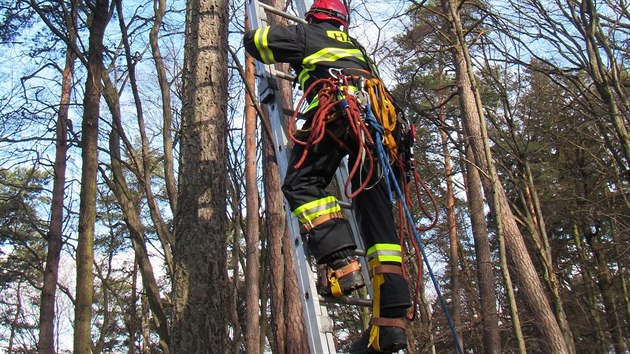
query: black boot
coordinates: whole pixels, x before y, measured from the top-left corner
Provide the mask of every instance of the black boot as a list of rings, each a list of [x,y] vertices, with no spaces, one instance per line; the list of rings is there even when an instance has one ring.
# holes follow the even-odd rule
[[[360,264],[355,257],[345,257],[329,262],[329,266],[332,270],[322,279],[318,283],[318,294],[325,296],[333,296],[338,297],[343,295],[347,295],[353,291],[363,287],[365,284],[361,271]]]
[[[369,343],[370,333],[373,328],[371,324],[359,340],[353,343],[349,350],[349,353],[356,354],[383,353],[391,353],[406,349],[407,345],[407,341],[406,332],[404,326],[404,319],[400,318],[396,319],[384,318],[374,319],[373,318],[372,323],[379,322],[379,335],[377,341],[371,345]]]

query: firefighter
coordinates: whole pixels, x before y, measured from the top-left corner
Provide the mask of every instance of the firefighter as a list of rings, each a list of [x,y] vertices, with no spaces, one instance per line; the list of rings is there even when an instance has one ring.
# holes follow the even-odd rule
[[[329,287],[321,292],[339,297],[365,285],[354,252],[356,248],[349,225],[336,198],[325,191],[342,159],[349,154],[349,166],[359,157],[352,153],[358,138],[349,133],[348,123],[339,117],[326,125],[335,134],[326,134],[318,144],[309,147],[304,155],[305,146],[295,144],[289,159],[289,166],[282,188],[293,214],[300,221],[310,252],[319,264],[326,264],[333,270]],[[287,26],[273,25],[246,32],[244,38],[245,50],[264,64],[289,63],[295,72],[301,89],[306,92],[309,105],[302,114],[305,121],[300,140],[308,140],[308,130],[318,109],[318,87],[310,87],[320,79],[329,78],[337,73],[367,79],[378,78],[376,68],[357,42],[340,29],[348,26],[348,12],[341,0],[315,0],[305,17],[307,23]],[[406,348],[405,317],[406,309],[411,305],[408,284],[401,271],[402,254],[394,223],[387,180],[374,172],[370,177],[369,187],[354,196],[354,205],[361,233],[366,247],[374,293],[372,319],[369,327],[358,342],[353,343],[350,353],[394,352]],[[356,173],[351,180],[353,189],[365,184],[366,173]],[[303,159],[296,169],[298,159]]]

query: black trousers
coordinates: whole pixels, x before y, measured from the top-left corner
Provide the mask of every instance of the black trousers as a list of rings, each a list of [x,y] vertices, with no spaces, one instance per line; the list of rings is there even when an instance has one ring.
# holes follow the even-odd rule
[[[298,170],[294,167],[302,156],[305,147],[296,144],[291,152],[288,169],[282,188],[284,194],[292,210],[312,201],[324,198],[330,195],[325,189],[330,184],[341,161],[349,153],[327,134],[320,143],[310,148],[304,161]],[[374,161],[374,169],[369,186],[355,197],[353,203],[362,238],[367,250],[377,244],[399,244],[386,182],[377,172],[378,161]],[[308,244],[311,253],[319,263],[326,263],[337,251],[356,248],[348,221],[336,219],[328,221],[316,227],[310,232]],[[406,308],[411,305],[408,285],[403,276],[395,274],[385,274],[385,282],[381,287],[381,309],[400,307]],[[356,151],[357,144],[356,139],[349,134],[346,123],[342,118],[328,123],[328,127],[348,148],[352,152]],[[357,172],[351,181],[353,192],[362,184],[364,175]],[[351,152],[349,159],[349,166],[353,166],[356,156]]]

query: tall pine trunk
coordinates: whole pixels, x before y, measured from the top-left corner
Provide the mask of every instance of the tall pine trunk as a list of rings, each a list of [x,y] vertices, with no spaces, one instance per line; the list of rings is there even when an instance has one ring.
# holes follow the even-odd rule
[[[623,322],[619,316],[620,312],[615,298],[612,279],[612,275],[609,268],[609,264],[604,247],[599,239],[600,235],[596,232],[592,232],[587,228],[584,234],[595,258],[598,273],[596,278],[596,282],[600,292],[606,314],[606,318],[608,323],[608,331],[611,337],[614,350],[616,354],[626,353],[626,347],[623,336]]]
[[[552,307],[557,320],[567,343],[573,343],[574,341],[572,332],[570,328],[561,295],[561,287],[560,282],[554,271],[551,247],[549,243],[549,239],[546,230],[545,222],[529,162],[526,159],[523,163],[523,168],[526,181],[525,192],[525,203],[529,212],[531,234],[538,256],[541,261],[543,272],[542,277],[549,291]]]
[[[446,185],[447,213],[450,253],[449,262],[451,274],[451,314],[455,328],[457,329],[458,340],[461,348],[465,348],[461,332],[461,292],[459,265],[459,241],[457,231],[457,224],[455,212],[455,200],[452,176],[451,156],[448,147],[448,139],[446,130],[441,127],[440,132],[442,150],[444,157],[444,170]],[[439,118],[443,128],[446,126],[446,114],[442,96],[440,96],[440,108]]]
[[[96,212],[96,182],[98,163],[98,127],[102,86],[101,80],[103,67],[103,39],[108,20],[108,0],[96,0],[92,7],[92,21],[89,27],[89,44],[87,64],[87,75],[83,105],[82,136],[81,140],[82,156],[82,164],[78,236],[76,260],[77,265],[75,313],[74,320],[75,331],[74,333],[73,352],[79,354],[87,354],[91,352],[91,319],[94,277],[93,273],[94,251],[94,235]]]
[[[265,192],[269,212],[268,227],[271,273],[272,294],[271,298],[273,331],[277,345],[277,353],[305,353],[309,350],[303,321],[301,301],[297,285],[297,277],[295,268],[293,249],[286,225],[286,217],[283,205],[284,200],[280,188],[281,182],[278,167],[275,161],[274,143],[265,137],[263,141],[264,158],[269,162],[264,164]],[[282,107],[278,107],[284,112],[292,109],[292,91],[290,83],[284,80],[278,79],[278,91],[281,96]],[[271,14],[268,18],[270,24],[286,24],[287,20]],[[285,2],[278,0],[263,1],[276,8],[285,8]],[[289,69],[287,64],[277,64],[276,69],[286,73]]]
[[[246,242],[246,265],[245,272],[247,320],[246,335],[246,348],[248,353],[260,353],[260,338],[259,313],[260,309],[259,302],[260,284],[259,233],[259,199],[257,180],[257,160],[256,156],[257,140],[257,117],[252,96],[246,95],[245,102],[245,170],[246,192],[247,221]],[[255,71],[254,58],[246,55],[245,68],[246,80],[248,84],[253,84],[255,80]],[[245,29],[248,30],[248,22],[246,21]]]
[[[479,286],[479,294],[481,305],[482,320],[482,325],[484,352],[490,354],[497,354],[502,353],[497,310],[493,265],[487,226],[484,210],[483,197],[481,186],[481,179],[479,171],[473,166],[465,165],[465,182],[467,194],[469,213],[471,224],[477,267],[477,275]],[[472,158],[469,145],[466,148],[466,155],[468,159]]]
[[[161,347],[166,354],[168,350],[169,336],[167,317],[160,298],[160,290],[149,257],[149,253],[146,248],[144,230],[137,201],[131,198],[133,194],[128,185],[122,165],[122,156],[120,142],[123,132],[118,91],[107,75],[103,75],[104,87],[104,96],[112,116],[112,127],[109,137],[109,149],[111,161],[112,180],[108,184],[116,197],[122,211],[129,233],[137,264],[140,270],[143,287],[153,314],[153,321],[158,333]]]
[[[66,51],[65,66],[62,73],[61,96],[55,134],[56,146],[54,166],[53,190],[51,204],[51,210],[50,229],[47,236],[47,253],[40,301],[39,334],[39,341],[38,345],[40,354],[51,354],[55,353],[54,343],[56,294],[59,271],[60,256],[63,243],[62,235],[63,231],[64,192],[65,188],[66,164],[68,145],[67,139],[68,127],[68,115],[74,71],[74,64],[76,57],[70,45]],[[76,43],[76,32],[73,25],[76,21],[77,13],[76,7],[72,7],[72,11],[66,19],[69,43]]]
[[[195,0],[187,2],[186,21],[183,96],[182,110],[181,145],[177,211],[174,218],[175,230],[172,331],[171,353],[224,353],[227,340],[227,321],[229,308],[225,289],[227,280],[226,229],[227,216],[226,205],[227,173],[226,162],[227,106],[227,64],[228,2],[224,0]]]
[[[568,345],[573,347],[573,343],[566,343],[537,274],[511,210],[503,187],[499,183],[493,184],[490,178],[482,178],[482,183],[487,202],[497,201],[497,205],[491,205],[494,212],[500,212],[501,229],[504,233],[506,250],[526,303],[535,319],[535,325],[539,332],[547,351],[551,353],[569,353]],[[442,0],[443,6],[451,24],[454,43],[452,51],[458,82],[462,120],[467,141],[471,144],[471,151],[474,157],[474,162],[484,173],[489,174],[491,170],[486,159],[481,123],[484,118],[481,110],[479,94],[476,90],[475,83],[459,16],[458,9],[458,2],[454,0]]]
[[[164,173],[165,183],[169,204],[173,214],[177,209],[177,189],[176,180],[174,172],[173,146],[172,131],[172,113],[171,108],[170,85],[168,79],[163,57],[160,49],[158,37],[159,30],[163,23],[163,19],[166,9],[166,0],[154,0],[155,17],[154,22],[149,35],[152,57],[155,63],[156,71],[161,94],[162,104],[162,114],[163,124],[162,129],[164,160]]]

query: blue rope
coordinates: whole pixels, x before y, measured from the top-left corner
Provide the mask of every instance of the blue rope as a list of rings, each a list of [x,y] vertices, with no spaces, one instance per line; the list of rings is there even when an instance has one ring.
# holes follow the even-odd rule
[[[370,104],[368,103],[365,108],[366,112],[366,122],[371,126],[375,133],[375,143],[377,148],[378,158],[381,168],[385,182],[387,186],[387,190],[388,196],[390,203],[393,203],[393,196],[391,192],[391,188],[389,180],[390,174],[393,180],[395,180],[391,166],[389,163],[389,159],[385,151],[382,143],[382,139],[384,132],[384,128],[378,122],[374,116],[371,110]]]
[[[457,337],[457,333],[451,319],[450,315],[436,279],[433,272],[424,248],[417,230],[414,224],[412,223],[413,219],[399,185],[393,172],[392,166],[390,165],[388,156],[385,152],[381,142],[384,129],[376,120],[371,111],[369,103],[366,108],[366,120],[375,131],[378,154],[378,158],[384,171],[384,175],[390,177],[396,189],[398,196],[402,202],[411,229],[419,247],[425,264],[435,289],[437,293],[441,308],[444,313],[456,347],[459,354],[464,354]],[[389,198],[393,202],[389,181],[386,177],[388,194]]]

